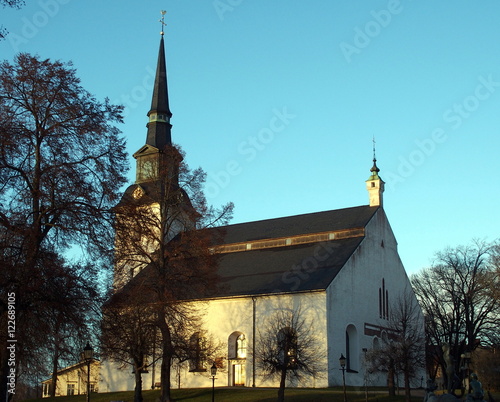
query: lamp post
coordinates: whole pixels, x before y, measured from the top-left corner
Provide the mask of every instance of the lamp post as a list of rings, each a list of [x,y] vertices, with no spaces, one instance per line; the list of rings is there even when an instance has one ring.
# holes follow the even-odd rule
[[[461,356],[462,363],[461,365],[461,369],[463,372],[462,377],[463,375],[463,385],[462,383],[464,393],[468,391],[469,385],[469,367],[471,360],[471,352],[467,351],[465,351]]]
[[[93,357],[93,350],[89,343],[87,341],[87,344],[83,350],[83,359],[86,361],[87,365],[87,402],[90,402],[90,373],[91,365],[90,367]]]
[[[339,362],[341,367],[340,370],[342,371],[343,385],[344,402],[347,402],[346,391],[345,378],[345,374],[346,358],[345,358],[342,353],[340,359],[339,357]]]
[[[368,381],[367,374],[367,353],[368,349],[367,348],[363,348],[362,350],[364,353],[364,379],[365,397],[365,401],[368,402],[367,382]]]
[[[213,402],[216,400],[214,399],[215,395],[214,389],[215,383],[215,377],[217,372],[217,368],[214,362],[210,370],[211,370],[212,382],[212,402]]]

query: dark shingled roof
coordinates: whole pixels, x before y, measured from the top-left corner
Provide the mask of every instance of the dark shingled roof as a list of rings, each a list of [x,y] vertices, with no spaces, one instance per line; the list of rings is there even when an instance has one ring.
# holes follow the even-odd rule
[[[300,291],[325,290],[364,238],[362,236],[343,239],[298,245],[221,254],[218,272],[222,281],[222,286],[218,296],[223,297],[242,295],[250,295]],[[364,228],[379,207],[361,206],[357,207],[264,220],[225,226],[224,244],[247,242],[264,239],[279,238],[347,229]]]
[[[263,239],[294,236],[304,234],[316,233],[346,229],[361,228],[365,226],[376,211],[377,207],[360,206],[356,207],[298,215],[244,223],[229,225],[223,227],[226,233],[224,240],[225,244],[241,242],[246,242]]]
[[[355,236],[325,241],[224,253],[219,254],[218,273],[221,280],[219,291],[212,298],[256,295],[321,290],[325,290],[334,279],[365,237],[357,232]],[[265,239],[284,238],[303,235],[364,228],[377,211],[378,207],[361,206],[357,207],[237,224],[212,229],[218,234],[223,233],[223,239],[218,241],[218,245],[249,242]],[[152,279],[147,266],[142,272],[135,277],[124,287],[122,296],[126,296],[127,290]]]
[[[221,278],[221,289],[218,293],[219,297],[278,293],[287,292],[321,290],[326,289],[361,242],[364,237],[356,237],[347,239],[302,245],[282,247],[260,250],[229,253],[222,256],[219,265],[219,274]]]

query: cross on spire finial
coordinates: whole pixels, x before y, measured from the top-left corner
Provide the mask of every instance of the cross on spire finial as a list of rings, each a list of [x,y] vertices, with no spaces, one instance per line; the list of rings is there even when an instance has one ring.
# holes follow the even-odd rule
[[[160,12],[162,16],[162,17],[159,21],[161,24],[161,28],[162,26],[160,33],[163,37],[164,33],[164,27],[166,24],[164,21],[164,17],[166,13],[166,11],[165,10],[161,10]]]
[[[381,170],[377,167],[376,162],[375,144],[375,142],[376,144],[374,135],[372,140],[373,142],[373,166],[370,170],[372,173],[377,174]]]

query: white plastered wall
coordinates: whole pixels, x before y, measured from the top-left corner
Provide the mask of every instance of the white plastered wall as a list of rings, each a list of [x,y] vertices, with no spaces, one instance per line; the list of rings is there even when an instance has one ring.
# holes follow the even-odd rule
[[[381,207],[366,226],[365,238],[327,290],[329,346],[329,386],[337,386],[342,384],[342,373],[340,369],[339,358],[342,354],[350,359],[350,370],[345,372],[345,380],[347,385],[364,387],[366,380],[369,385],[386,386],[386,377],[382,374],[366,374],[363,349],[371,350],[377,336],[373,334],[373,330],[387,325],[389,321],[380,315],[379,300],[379,289],[384,288],[388,295],[388,306],[400,294],[411,288],[410,283],[397,251],[397,243],[389,223]],[[350,352],[346,351],[348,335]]]

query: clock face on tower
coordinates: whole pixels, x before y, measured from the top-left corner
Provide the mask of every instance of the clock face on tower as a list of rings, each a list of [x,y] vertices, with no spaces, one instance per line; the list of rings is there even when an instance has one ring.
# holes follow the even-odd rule
[[[156,178],[156,160],[151,159],[147,159],[141,162],[140,165],[140,174],[139,176],[140,180],[150,180]]]
[[[132,195],[134,199],[138,199],[142,197],[144,193],[144,192],[141,187],[138,187],[133,191]]]
[[[146,178],[152,178],[153,174],[153,166],[151,161],[145,161],[143,165],[143,170],[142,168],[143,174],[143,176]]]

